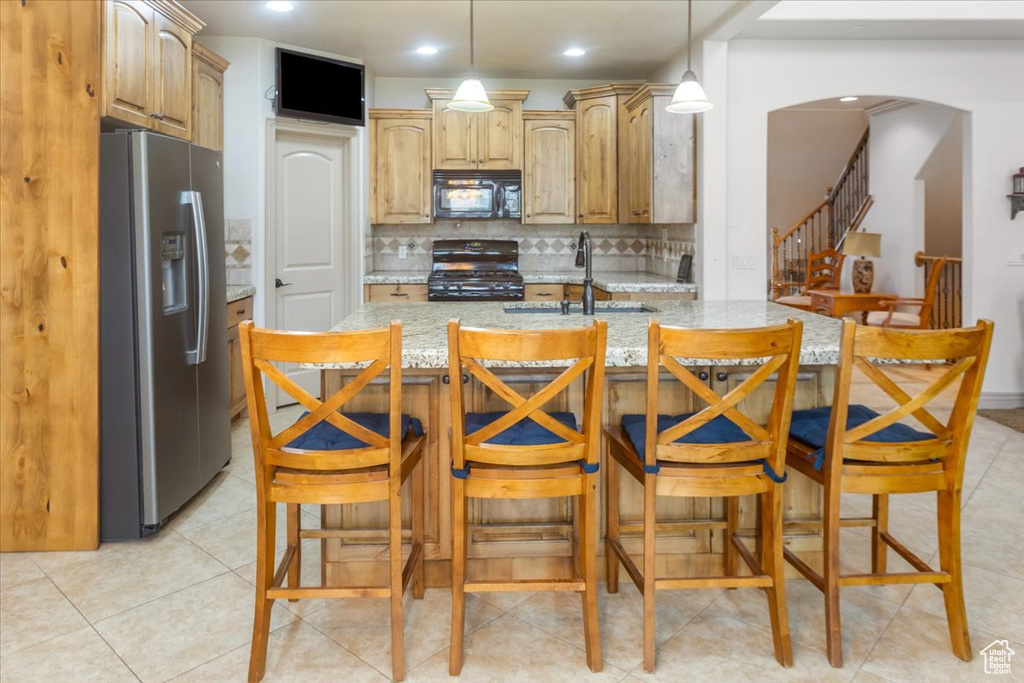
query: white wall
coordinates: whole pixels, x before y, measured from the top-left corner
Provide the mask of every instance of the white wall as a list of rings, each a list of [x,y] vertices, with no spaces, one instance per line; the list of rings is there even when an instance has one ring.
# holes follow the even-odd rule
[[[487,90],[529,90],[530,94],[524,104],[524,109],[566,109],[563,98],[569,90],[586,88],[610,83],[609,79],[591,80],[568,79],[493,79],[484,77],[482,80]],[[429,108],[431,104],[424,91],[428,88],[446,88],[457,89],[463,78],[421,78],[377,77],[374,82],[375,94],[372,106],[376,108]]]
[[[293,49],[331,58],[360,63],[361,59],[255,38],[203,36],[202,42],[232,63],[225,75],[224,92],[224,118],[225,218],[252,220],[253,260],[253,283],[257,289],[254,304],[254,320],[259,325],[266,324],[268,281],[272,281],[273,275],[265,272],[266,240],[266,151],[267,121],[274,118],[273,103],[264,96],[275,83],[275,47]],[[357,184],[362,188],[358,195],[360,219],[358,225],[346,227],[353,232],[349,242],[359,248],[358,263],[362,263],[363,235],[369,232],[368,207],[369,186],[368,171],[368,135],[365,128],[356,127],[361,174]],[[361,271],[351,273],[351,291],[344,293],[354,304],[362,299]],[[368,73],[366,77],[367,102],[372,100],[372,76]]]
[[[847,95],[884,95],[938,103],[965,111],[963,232],[964,280],[964,321],[984,317],[996,321],[995,338],[985,384],[987,402],[1024,400],[1024,267],[1008,264],[1008,259],[1024,250],[1024,230],[1019,219],[1011,223],[1007,198],[1012,176],[1024,155],[1024,41],[841,41],[730,41],[726,50],[704,48],[705,86],[711,99],[724,96],[729,106],[705,114],[705,156],[725,154],[725,187],[709,187],[704,194],[706,205],[720,206],[724,195],[729,237],[707,231],[705,241],[715,239],[728,257],[744,251],[758,260],[755,270],[724,269],[724,276],[703,282],[707,298],[764,298],[768,266],[763,251],[767,196],[767,113],[799,103]],[[721,256],[721,249],[709,248],[707,254]],[[724,117],[726,133],[723,137],[718,127]]]
[[[871,117],[871,137],[869,153],[869,177],[870,189],[875,201],[863,224],[864,231],[881,233],[881,257],[875,260],[875,290],[908,296],[919,296],[923,288],[922,270],[914,264],[914,254],[925,247],[924,209],[916,188],[917,177],[956,117],[957,111],[945,106],[923,103]]]
[[[949,127],[922,168],[919,178],[925,183],[925,252],[930,255],[960,257],[962,252],[963,152],[963,116],[958,112],[951,122]]]

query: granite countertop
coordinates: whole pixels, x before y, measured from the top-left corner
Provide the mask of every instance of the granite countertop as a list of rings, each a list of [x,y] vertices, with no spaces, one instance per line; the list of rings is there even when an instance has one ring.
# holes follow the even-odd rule
[[[606,365],[610,367],[641,367],[647,362],[647,321],[654,316],[666,325],[706,329],[752,327],[780,324],[791,318],[803,321],[804,327],[800,363],[806,365],[833,365],[837,363],[841,322],[765,301],[657,301],[646,305],[647,312],[601,313],[601,309],[642,306],[635,302],[598,302],[598,317],[608,321],[608,339]],[[385,327],[392,319],[403,322],[403,368],[444,369],[448,363],[446,322],[457,317],[466,326],[513,329],[560,329],[590,324],[590,319],[579,314],[565,316],[555,313],[505,313],[505,307],[549,308],[558,309],[557,302],[503,304],[499,302],[437,302],[433,303],[385,303],[364,305],[334,327],[333,332]],[[686,365],[738,365],[734,360],[716,362],[705,359],[679,359]],[[516,367],[526,364],[510,362],[490,365]],[[352,368],[351,364],[310,367]],[[565,363],[537,363],[530,366],[561,365]]]
[[[226,302],[231,303],[254,295],[256,291],[255,286],[249,285],[227,285],[227,297]]]
[[[698,291],[696,283],[678,283],[674,278],[646,272],[595,271],[593,275],[594,279],[594,286],[609,292],[669,292],[692,293]],[[363,284],[426,284],[429,271],[373,271],[363,277]],[[554,284],[583,284],[583,270],[564,272],[520,271],[526,284],[549,283]]]

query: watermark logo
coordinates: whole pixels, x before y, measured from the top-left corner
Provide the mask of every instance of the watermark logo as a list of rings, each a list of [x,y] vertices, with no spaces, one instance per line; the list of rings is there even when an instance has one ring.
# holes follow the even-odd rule
[[[1010,648],[1007,640],[996,640],[979,652],[984,658],[984,673],[989,674],[998,674],[1009,675],[1011,672],[1011,657],[1016,653]]]

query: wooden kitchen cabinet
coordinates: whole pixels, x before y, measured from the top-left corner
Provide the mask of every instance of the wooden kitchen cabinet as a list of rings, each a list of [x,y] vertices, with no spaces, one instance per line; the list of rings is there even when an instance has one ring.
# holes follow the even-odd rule
[[[564,284],[551,284],[544,283],[540,284],[524,284],[524,301],[562,301],[565,297]]]
[[[432,222],[431,145],[433,123],[430,110],[370,110],[371,200],[371,224],[428,224]]]
[[[104,108],[103,115],[180,138],[191,139],[192,117],[192,36],[205,25],[174,0],[107,0],[103,39],[104,45]]]
[[[223,152],[223,93],[224,73],[229,66],[228,62],[211,50],[193,41],[192,50],[192,143]]]
[[[523,111],[524,126],[523,223],[575,223],[575,112],[570,111]]]
[[[576,190],[577,222],[589,224],[613,224],[621,222],[619,201],[620,183],[625,181],[620,175],[619,139],[620,135],[620,110],[622,102],[640,86],[624,84],[611,85],[571,91],[564,98],[566,105],[576,111],[577,144],[576,155]]]
[[[488,96],[494,108],[491,112],[473,113],[453,111],[445,108],[454,96],[454,91],[449,89],[427,89],[426,93],[432,102],[434,169],[512,170],[522,169],[523,121],[522,105],[530,91],[491,91]]]
[[[246,399],[241,350],[239,335],[239,323],[247,319],[251,319],[253,312],[253,297],[247,297],[227,304],[228,346],[230,397],[230,416],[232,420],[241,414],[246,409]]]
[[[693,114],[676,114],[664,111],[676,89],[676,84],[645,84],[625,102],[628,121],[629,194],[630,222],[649,223],[693,223],[696,219],[696,185],[695,118]]]
[[[427,302],[428,289],[426,284],[372,284],[364,286],[364,298],[366,303],[376,303],[385,302],[392,303]]]

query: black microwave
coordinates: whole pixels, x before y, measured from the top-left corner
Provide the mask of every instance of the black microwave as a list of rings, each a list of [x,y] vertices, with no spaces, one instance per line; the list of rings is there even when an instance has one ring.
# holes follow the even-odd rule
[[[522,180],[520,171],[433,171],[433,213],[435,219],[521,219]]]

